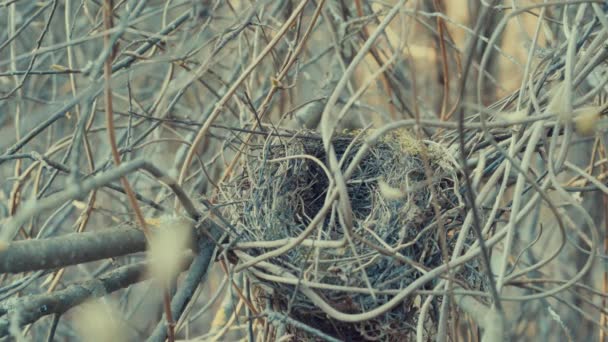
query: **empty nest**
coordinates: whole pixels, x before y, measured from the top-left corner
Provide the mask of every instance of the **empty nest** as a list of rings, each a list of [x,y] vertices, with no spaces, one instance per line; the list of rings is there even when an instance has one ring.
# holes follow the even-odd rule
[[[332,307],[344,313],[359,313],[371,310],[386,302],[420,276],[421,272],[403,259],[411,260],[429,270],[444,263],[439,233],[444,230],[448,256],[452,253],[462,222],[461,211],[462,205],[455,162],[449,152],[441,145],[431,142],[421,142],[405,131],[392,131],[375,143],[363,157],[346,183],[353,217],[352,232],[347,231],[341,222],[337,202],[332,203],[326,215],[304,240],[282,253],[246,268],[247,275],[257,290],[255,304],[260,311],[271,310],[280,312],[302,323],[343,340],[407,340],[415,330],[420,297],[412,296],[384,314],[363,322],[349,323],[330,318],[301,289],[305,285]],[[241,174],[222,186],[224,213],[239,233],[231,236],[231,253],[240,263],[294,243],[294,238],[301,237],[313,219],[325,205],[329,184],[327,173],[314,159],[328,165],[322,141],[318,134],[309,133],[283,134],[260,138],[256,145],[249,146]],[[332,143],[344,172],[364,143],[367,133],[351,132],[335,136]],[[473,262],[458,270],[457,281],[466,288],[479,289],[484,285],[477,263]],[[314,340],[319,337],[307,331],[288,325],[288,330],[297,336],[297,340]],[[429,322],[425,322],[430,337],[437,318],[432,309]],[[439,228],[434,205],[440,210],[443,229]],[[435,285],[428,283],[422,289],[430,290]],[[426,178],[425,162],[432,177]],[[467,236],[468,244],[474,241],[474,236]]]

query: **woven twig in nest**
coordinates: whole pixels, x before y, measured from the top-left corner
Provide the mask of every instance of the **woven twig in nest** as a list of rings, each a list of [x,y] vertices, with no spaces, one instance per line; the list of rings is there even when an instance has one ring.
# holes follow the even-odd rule
[[[343,339],[403,339],[413,332],[419,306],[414,298],[408,298],[400,305],[373,319],[355,324],[331,320],[300,290],[302,285],[310,288],[332,307],[345,313],[358,313],[371,310],[390,300],[394,295],[417,279],[424,271],[444,264],[439,232],[444,230],[448,256],[452,251],[461,225],[459,192],[455,166],[447,150],[435,143],[421,142],[402,131],[389,134],[369,150],[346,182],[354,220],[352,231],[346,230],[340,221],[336,203],[315,228],[308,225],[325,205],[330,185],[327,172],[325,151],[319,136],[269,137],[250,149],[242,173],[222,188],[223,200],[234,204],[225,208],[225,215],[233,222],[240,234],[233,237],[235,255],[244,262],[291,244],[293,248],[263,260],[248,268],[248,274],[263,286],[262,297],[271,298],[272,309],[286,313],[299,321]],[[338,157],[342,159],[342,170],[346,169],[364,142],[364,138],[355,139],[355,135],[343,134],[334,138],[332,142]],[[461,269],[456,278],[464,287],[480,289],[482,281],[476,264]],[[433,202],[440,208],[443,230],[438,229],[438,220],[433,208]],[[433,176],[427,179],[425,169],[425,159]],[[267,303],[259,301],[262,312]],[[393,195],[387,194],[386,187],[393,190]],[[427,284],[424,289],[431,289],[434,284]],[[428,324],[432,334],[433,321]],[[293,243],[298,236],[302,242]]]

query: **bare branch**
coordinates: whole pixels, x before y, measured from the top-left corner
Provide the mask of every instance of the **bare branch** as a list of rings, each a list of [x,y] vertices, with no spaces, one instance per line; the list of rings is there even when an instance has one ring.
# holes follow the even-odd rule
[[[134,228],[112,228],[99,231],[89,231],[81,233],[74,233],[46,239],[17,241],[10,244],[6,250],[0,252],[0,273],[15,273],[46,269],[51,269],[99,260],[112,257],[116,257],[143,251],[146,249],[146,241],[142,231]]]

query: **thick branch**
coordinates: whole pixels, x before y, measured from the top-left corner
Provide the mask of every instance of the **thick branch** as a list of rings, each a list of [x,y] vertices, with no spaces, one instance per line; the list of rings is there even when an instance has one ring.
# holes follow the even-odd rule
[[[7,249],[0,252],[0,273],[15,273],[62,267],[113,257],[121,256],[142,251],[146,249],[146,240],[142,231],[132,228],[116,228],[99,231],[67,234],[63,236],[45,239],[16,241],[8,245]]]
[[[13,320],[17,320],[18,325],[21,326],[32,323],[47,315],[56,314],[61,314],[91,297],[101,297],[141,281],[145,280],[146,272],[146,262],[122,267],[107,273],[98,279],[94,279],[77,284],[71,285],[62,290],[46,294],[30,296],[12,299],[5,302],[0,305],[0,313],[7,316],[0,319],[0,336],[6,336],[9,332],[9,327]]]

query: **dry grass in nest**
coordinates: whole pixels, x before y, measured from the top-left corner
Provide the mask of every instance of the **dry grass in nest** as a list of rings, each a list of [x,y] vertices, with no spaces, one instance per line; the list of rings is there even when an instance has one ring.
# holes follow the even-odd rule
[[[408,298],[396,307],[373,319],[355,324],[332,320],[294,285],[294,280],[311,288],[332,307],[345,313],[358,313],[371,310],[386,302],[421,275],[421,270],[428,270],[443,264],[438,224],[432,201],[436,201],[441,211],[447,246],[447,255],[451,254],[462,223],[460,209],[463,205],[459,191],[455,164],[447,150],[437,143],[417,141],[408,133],[401,131],[388,134],[370,149],[346,183],[354,220],[351,234],[341,225],[336,204],[305,240],[282,254],[263,261],[247,269],[247,275],[262,287],[258,302],[261,311],[269,308],[284,313],[301,322],[341,339],[368,339],[397,340],[406,338],[415,331],[419,300]],[[222,187],[223,201],[234,204],[225,208],[225,214],[241,233],[232,237],[235,255],[243,262],[283,246],[302,234],[325,204],[329,182],[326,171],[310,157],[326,163],[326,154],[319,136],[308,133],[291,136],[275,136],[260,140],[248,149],[242,174]],[[355,139],[354,134],[341,134],[332,140],[338,158],[343,158],[342,171],[346,169],[366,138]],[[483,277],[478,271],[478,265],[473,262],[460,270],[456,277],[462,287],[482,289]],[[432,335],[437,315],[430,315],[430,321],[424,323]],[[430,183],[425,175],[424,154],[432,172]],[[298,338],[305,339],[306,332],[297,331]],[[389,196],[383,188],[388,186],[394,194]],[[423,289],[432,289],[434,285],[430,282]],[[470,243],[475,239],[472,235],[467,238]]]

